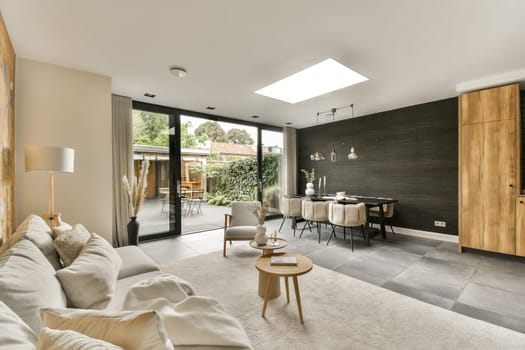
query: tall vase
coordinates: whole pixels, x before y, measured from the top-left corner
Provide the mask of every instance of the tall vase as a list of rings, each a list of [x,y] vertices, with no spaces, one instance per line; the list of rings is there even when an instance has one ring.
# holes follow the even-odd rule
[[[267,228],[263,225],[257,225],[256,232],[256,234],[254,238],[257,244],[257,245],[262,246],[266,245],[268,238],[266,235]]]
[[[128,244],[131,245],[138,245],[138,239],[139,229],[140,225],[138,221],[136,221],[137,217],[133,216],[134,217],[130,217],[130,221],[127,225],[128,237]]]
[[[315,193],[314,187],[313,183],[309,182],[306,184],[306,188],[305,193],[307,196],[313,196]]]

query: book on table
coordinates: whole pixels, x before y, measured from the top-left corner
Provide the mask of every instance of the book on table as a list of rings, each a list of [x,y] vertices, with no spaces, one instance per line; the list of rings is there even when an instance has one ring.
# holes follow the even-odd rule
[[[288,266],[293,266],[297,265],[297,258],[294,256],[272,256],[270,259],[270,263],[271,265]]]

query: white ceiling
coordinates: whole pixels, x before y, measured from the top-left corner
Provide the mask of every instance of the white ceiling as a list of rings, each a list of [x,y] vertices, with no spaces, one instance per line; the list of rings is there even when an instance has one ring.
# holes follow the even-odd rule
[[[327,0],[180,0],[95,0],[83,1],[61,0],[0,0],[0,7],[18,56],[112,76],[113,92],[144,101],[204,112],[206,106],[217,106],[214,114],[249,120],[252,115],[261,115],[260,122],[280,126],[289,121],[297,128],[314,125],[316,112],[354,103],[357,116],[455,96],[457,84],[525,69],[525,0],[448,0],[432,1],[410,0],[341,1]],[[329,57],[333,58],[368,77],[369,81],[293,105],[258,95],[254,91]],[[167,71],[172,64],[187,68],[188,74],[184,79],[176,79]],[[157,94],[154,100],[142,96],[146,92]]]

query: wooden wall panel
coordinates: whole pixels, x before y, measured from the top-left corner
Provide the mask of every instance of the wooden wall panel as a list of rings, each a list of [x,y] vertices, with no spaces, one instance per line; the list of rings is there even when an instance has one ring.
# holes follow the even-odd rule
[[[396,197],[399,201],[395,206],[394,225],[414,229],[453,234],[458,233],[458,141],[458,98],[452,98],[347,120],[338,121],[318,126],[298,130],[298,168],[308,169],[315,168],[317,173],[322,176],[327,175],[327,192],[345,191],[349,194]],[[308,156],[315,151],[322,151],[327,157],[332,148],[336,149],[339,161],[332,163],[327,160],[319,162],[311,161]],[[346,158],[352,144],[359,155],[359,160],[351,161]],[[298,187],[300,192],[304,193],[305,183],[304,176],[300,173]],[[447,228],[434,227],[434,220],[447,221]]]
[[[525,196],[517,196],[516,199],[516,254],[520,256],[525,256]]]
[[[14,176],[14,101],[15,95],[14,91],[15,55],[10,39],[1,14],[0,15],[0,117],[0,222],[0,237],[5,238],[11,234],[15,229],[15,213]]]

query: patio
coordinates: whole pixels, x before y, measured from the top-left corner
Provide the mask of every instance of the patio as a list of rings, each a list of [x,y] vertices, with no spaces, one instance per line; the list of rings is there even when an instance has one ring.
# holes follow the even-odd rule
[[[218,206],[210,205],[205,202],[201,202],[201,210],[198,214],[195,209],[193,212],[182,216],[182,234],[198,232],[223,228],[224,224],[224,214],[230,213],[230,208],[226,206]],[[161,212],[162,208],[162,204],[161,199],[145,199],[138,216],[138,220],[140,223],[140,236],[169,231],[169,216],[166,207],[164,212]]]

